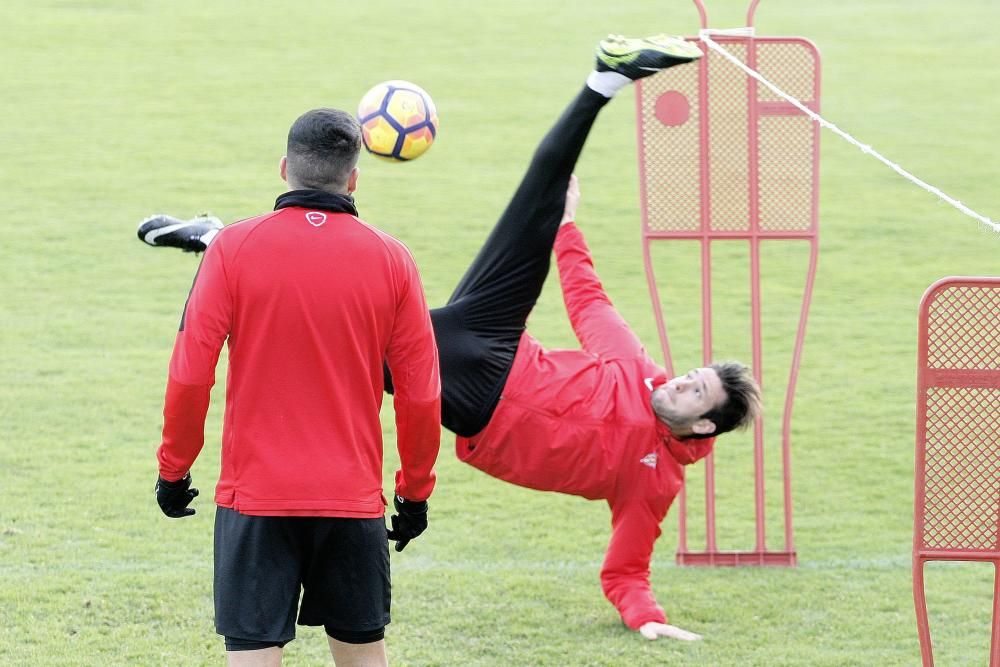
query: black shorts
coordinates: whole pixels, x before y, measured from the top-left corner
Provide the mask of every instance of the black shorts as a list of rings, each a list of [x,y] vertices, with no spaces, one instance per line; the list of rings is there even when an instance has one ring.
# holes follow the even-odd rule
[[[390,622],[390,578],[388,544],[384,519],[312,517],[252,516],[219,507],[216,514],[214,591],[216,630],[221,635],[248,641],[283,643],[295,638],[296,614],[300,625],[323,625],[350,633],[360,633],[378,630]]]

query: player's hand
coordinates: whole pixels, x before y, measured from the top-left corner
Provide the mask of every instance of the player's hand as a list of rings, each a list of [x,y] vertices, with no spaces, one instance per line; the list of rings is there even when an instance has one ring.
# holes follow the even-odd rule
[[[639,628],[639,632],[646,640],[655,640],[662,637],[686,641],[694,641],[701,640],[702,636],[695,633],[684,630],[675,626],[656,622],[647,622]]]
[[[577,208],[580,198],[580,192],[578,180],[574,173],[570,177],[569,184],[567,189],[564,212],[561,220],[561,224],[575,221]]]
[[[427,517],[428,501],[410,501],[396,494],[394,498],[394,506],[398,514],[394,514],[390,518],[392,528],[386,532],[388,539],[396,542],[395,550],[400,553],[409,542],[417,537],[426,529],[428,524]]]
[[[171,482],[159,477],[155,486],[156,499],[161,509],[166,516],[172,518],[181,518],[195,514],[196,510],[187,506],[200,494],[197,488],[191,488],[192,479],[189,471],[184,477],[179,480]]]

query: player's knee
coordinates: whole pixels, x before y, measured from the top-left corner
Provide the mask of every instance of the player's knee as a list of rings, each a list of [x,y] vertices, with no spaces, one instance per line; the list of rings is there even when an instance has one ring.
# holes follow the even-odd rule
[[[341,630],[325,624],[324,628],[328,636],[333,639],[341,642],[353,644],[365,644],[372,643],[383,640],[385,630],[384,626],[374,630],[360,631],[355,631]]]

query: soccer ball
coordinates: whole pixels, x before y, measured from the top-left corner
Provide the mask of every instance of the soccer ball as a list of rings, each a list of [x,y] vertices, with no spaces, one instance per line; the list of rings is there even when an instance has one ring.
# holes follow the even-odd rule
[[[420,87],[407,81],[393,80],[377,84],[362,97],[358,109],[358,120],[361,125],[363,142],[367,150],[376,157],[391,161],[406,161],[415,159],[426,152],[435,139],[439,123],[435,105],[430,96]]]

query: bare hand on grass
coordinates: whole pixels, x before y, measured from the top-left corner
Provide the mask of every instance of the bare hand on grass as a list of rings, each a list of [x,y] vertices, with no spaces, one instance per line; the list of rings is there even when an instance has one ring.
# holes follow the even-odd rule
[[[646,640],[655,640],[661,637],[665,637],[685,641],[697,641],[702,639],[702,636],[692,632],[687,631],[672,625],[655,622],[647,622],[638,629],[640,633]]]

